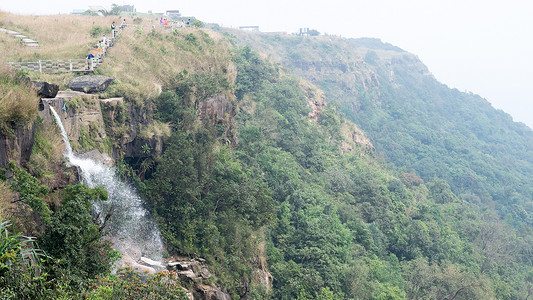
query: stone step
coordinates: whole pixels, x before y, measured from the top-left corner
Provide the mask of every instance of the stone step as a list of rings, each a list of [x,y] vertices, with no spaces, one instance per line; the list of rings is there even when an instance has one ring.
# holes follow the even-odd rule
[[[33,40],[22,34],[18,32],[2,28],[0,28],[0,32],[4,32],[13,36],[16,38],[18,38],[22,39],[25,45],[31,47],[39,47],[39,45],[37,41]]]

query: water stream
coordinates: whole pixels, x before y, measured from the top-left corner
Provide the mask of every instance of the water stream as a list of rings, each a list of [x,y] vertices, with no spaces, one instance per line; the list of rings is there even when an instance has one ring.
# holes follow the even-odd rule
[[[161,253],[163,246],[158,228],[144,207],[142,200],[132,187],[118,179],[113,168],[88,158],[81,158],[73,153],[67,134],[56,111],[50,106],[51,111],[59,127],[66,146],[65,156],[72,165],[79,167],[83,183],[92,188],[99,186],[103,187],[108,193],[108,201],[93,201],[94,212],[103,221],[106,215],[111,211],[112,215],[105,227],[108,236],[114,244],[113,248],[120,251],[123,255],[122,266],[126,263],[134,263],[144,257],[157,261],[161,261]]]

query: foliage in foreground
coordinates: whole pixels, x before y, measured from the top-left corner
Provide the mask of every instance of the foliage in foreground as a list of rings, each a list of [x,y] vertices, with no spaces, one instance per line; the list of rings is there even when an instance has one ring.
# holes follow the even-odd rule
[[[181,285],[181,283],[176,273],[172,272],[163,271],[153,275],[135,272],[130,269],[125,269],[117,271],[117,275],[111,274],[97,278],[89,288],[89,290],[81,295],[83,299],[99,300],[100,299],[141,299],[160,300],[171,299],[184,300],[189,299],[186,294],[186,290]]]

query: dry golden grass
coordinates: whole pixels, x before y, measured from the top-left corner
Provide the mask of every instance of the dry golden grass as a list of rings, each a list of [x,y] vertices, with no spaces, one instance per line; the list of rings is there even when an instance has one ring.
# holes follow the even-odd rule
[[[7,61],[35,61],[39,59],[81,59],[85,57],[101,37],[92,37],[89,32],[93,26],[100,26],[104,28],[109,28],[112,21],[118,22],[121,18],[117,16],[104,17],[73,15],[29,16],[23,16],[0,12],[0,27],[20,32],[39,42],[40,46],[39,48],[25,46],[11,36],[4,33],[0,34],[0,52],[6,54],[2,57]]]
[[[156,26],[155,28],[145,27],[149,30],[141,30],[134,28],[127,28],[120,37],[116,44],[109,51],[107,59],[99,70],[103,73],[116,78],[118,84],[114,87],[119,90],[114,92],[124,95],[128,98],[141,101],[159,94],[162,86],[168,86],[177,74],[185,70],[190,73],[216,73],[221,74],[227,78],[228,82],[233,83],[236,76],[236,70],[232,62],[228,42],[218,34],[209,30],[190,28],[185,28],[177,30],[166,30]]]
[[[170,125],[167,123],[160,122],[156,120],[155,121],[142,128],[140,132],[139,133],[139,137],[140,137],[144,139],[151,139],[155,137],[159,137],[166,138],[170,137],[172,132],[171,131]]]
[[[21,81],[10,69],[6,64],[0,62],[0,127],[6,128],[7,124],[11,122],[18,124],[24,124],[36,118],[39,100],[35,91],[29,86]]]
[[[205,29],[185,28],[175,30],[160,28],[158,19],[151,17],[144,17],[141,25],[127,27],[116,42],[114,47],[110,48],[107,57],[96,72],[116,78],[116,82],[105,96],[118,94],[135,101],[141,101],[158,95],[162,87],[167,86],[176,75],[186,69],[189,73],[204,72],[224,74],[230,83],[234,83],[236,71],[231,61],[230,45],[222,35]],[[90,37],[90,31],[94,26],[109,27],[112,21],[117,22],[124,17],[112,16],[107,17],[71,15],[37,16],[22,16],[0,12],[0,26],[12,30],[18,31],[39,42],[40,48],[25,47],[12,37],[6,34],[0,34],[0,52],[6,54],[2,57],[7,61],[35,61],[39,59],[57,59],[84,58],[101,37]],[[30,73],[31,79],[42,80],[58,84],[64,90],[74,74],[48,74]],[[127,23],[132,23],[129,17]]]

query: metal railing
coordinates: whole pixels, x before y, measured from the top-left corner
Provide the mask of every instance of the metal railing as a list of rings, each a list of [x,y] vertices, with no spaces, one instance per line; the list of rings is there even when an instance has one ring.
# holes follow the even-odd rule
[[[94,61],[99,59],[79,59],[57,60],[40,60],[36,62],[8,62],[8,65],[16,69],[25,69],[36,72],[45,73],[75,72],[79,72],[89,70],[94,70],[94,67],[99,64]]]
[[[80,72],[90,72],[95,70],[103,61],[103,59],[106,54],[108,49],[113,46],[116,39],[122,30],[121,29],[117,29],[112,32],[112,37],[106,38],[106,46],[102,53],[96,55],[96,57],[89,59],[77,59],[55,60],[41,60],[34,62],[8,62],[6,63],[15,69],[26,70],[42,73]]]

